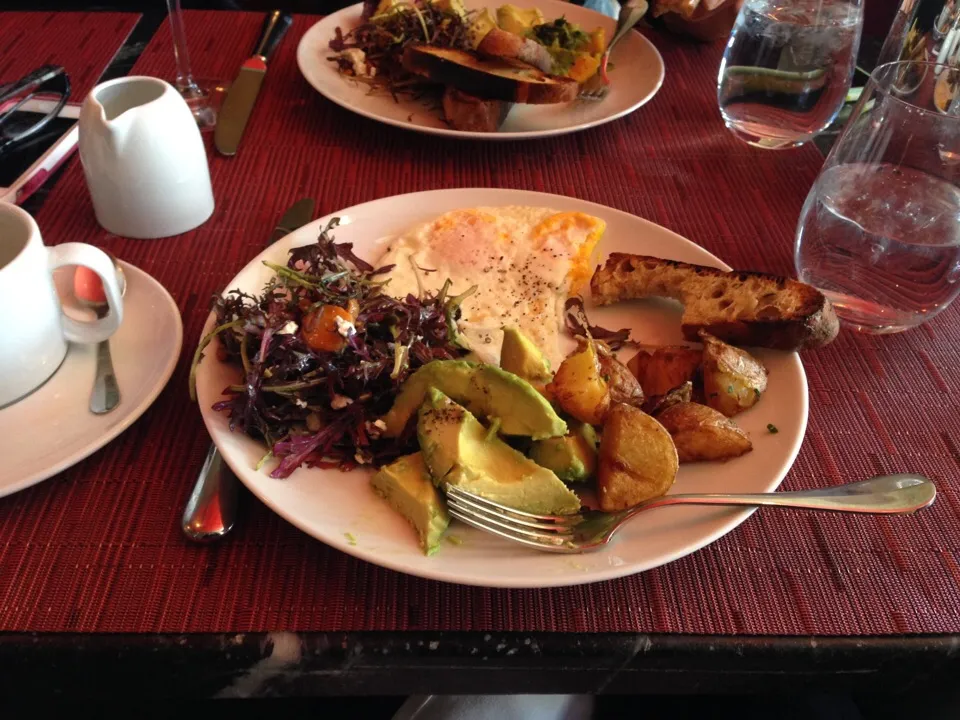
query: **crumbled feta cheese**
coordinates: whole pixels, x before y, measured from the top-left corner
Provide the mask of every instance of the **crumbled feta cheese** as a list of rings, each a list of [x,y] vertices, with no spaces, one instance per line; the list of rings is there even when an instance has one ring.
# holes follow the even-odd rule
[[[295,405],[300,408],[305,409],[308,407],[308,403],[297,396],[296,398],[294,398]]]
[[[335,410],[339,410],[344,408],[351,404],[354,401],[350,398],[339,394],[335,394],[331,402],[331,408]]]
[[[277,335],[291,335],[297,332],[298,328],[297,323],[291,320],[286,323],[281,329],[277,331]]]
[[[335,320],[338,334],[345,339],[350,337],[357,332],[353,323],[336,315]]]
[[[376,74],[376,68],[370,65],[366,61],[366,56],[364,51],[356,48],[351,48],[341,52],[339,56],[350,63],[353,74],[358,77],[366,77],[373,78]]]

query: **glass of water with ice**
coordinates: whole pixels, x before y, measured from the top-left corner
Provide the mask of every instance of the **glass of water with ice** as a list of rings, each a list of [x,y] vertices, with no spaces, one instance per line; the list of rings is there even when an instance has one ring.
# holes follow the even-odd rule
[[[891,333],[909,329],[940,313],[960,292],[960,70],[952,65],[913,61],[886,63],[875,70],[839,140],[832,149],[804,204],[796,234],[795,261],[800,279],[821,289],[834,305],[842,322],[859,330],[877,333]]]
[[[718,76],[718,102],[725,124],[737,137],[754,146],[770,149],[790,148],[803,144],[828,127],[840,111],[851,83],[862,24],[861,0],[746,0],[741,8],[723,57]]]

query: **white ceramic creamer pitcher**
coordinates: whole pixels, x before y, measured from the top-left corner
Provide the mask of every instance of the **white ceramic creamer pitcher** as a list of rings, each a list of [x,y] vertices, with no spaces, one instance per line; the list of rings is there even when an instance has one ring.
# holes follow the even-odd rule
[[[177,91],[171,85],[157,78],[132,76],[109,81],[95,87],[84,100],[79,119],[79,149],[84,172],[98,222],[109,232],[130,238],[160,238],[179,234],[197,227],[210,217],[215,207],[204,144],[190,109]]]

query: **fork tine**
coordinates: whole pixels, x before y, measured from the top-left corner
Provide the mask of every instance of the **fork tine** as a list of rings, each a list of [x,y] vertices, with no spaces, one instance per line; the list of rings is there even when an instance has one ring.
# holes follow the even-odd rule
[[[471,495],[447,495],[448,503],[455,503],[468,509],[487,515],[514,525],[518,525],[538,530],[542,530],[557,533],[568,533],[574,525],[565,523],[545,522],[536,521],[517,516],[509,516],[503,512],[474,501]]]
[[[602,91],[588,92],[581,93],[578,97],[578,99],[583,100],[590,102],[598,101],[603,100],[606,96],[608,92],[600,90]]]
[[[513,525],[508,521],[504,523],[504,518],[470,508],[454,502],[448,504],[448,510],[456,510],[459,514],[472,518],[489,526],[497,527],[518,536],[526,537],[547,544],[561,544],[570,540],[572,536],[568,534],[541,533],[518,525]]]
[[[461,497],[490,509],[509,514],[512,520],[515,516],[537,521],[549,521],[559,524],[575,524],[581,520],[581,516],[575,514],[563,516],[543,515],[534,514],[512,508],[479,496],[447,483],[444,488],[448,497]]]
[[[570,554],[575,554],[581,552],[577,547],[567,544],[557,545],[541,542],[506,531],[470,515],[464,514],[458,509],[452,506],[448,508],[451,516],[482,531],[493,534],[508,540],[543,551]]]

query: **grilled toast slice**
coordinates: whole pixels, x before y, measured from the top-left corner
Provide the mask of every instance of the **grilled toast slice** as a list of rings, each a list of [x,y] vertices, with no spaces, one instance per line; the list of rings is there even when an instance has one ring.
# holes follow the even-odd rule
[[[731,344],[794,350],[823,346],[835,338],[839,330],[839,323],[831,304],[821,292],[806,284],[792,279],[756,272],[728,272],[708,267],[638,255],[612,253],[603,267],[598,267],[590,283],[594,300],[601,305],[629,299],[657,296],[672,298],[683,304],[682,329],[685,339],[698,342],[701,329]]]
[[[462,131],[473,132],[496,132],[504,121],[513,104],[497,100],[485,100],[466,94],[448,85],[441,100],[445,118],[452,128]]]
[[[579,91],[579,84],[573,79],[548,75],[528,64],[512,59],[482,59],[470,52],[424,45],[411,45],[405,49],[402,59],[403,67],[408,71],[425,77],[437,83],[454,87],[461,91],[479,98],[509,102],[535,104],[551,104],[569,102],[575,99]]]
[[[494,27],[485,36],[476,49],[481,56],[494,59],[515,59],[529,64],[546,73],[550,73],[553,68],[553,58],[546,47],[535,41]]]

